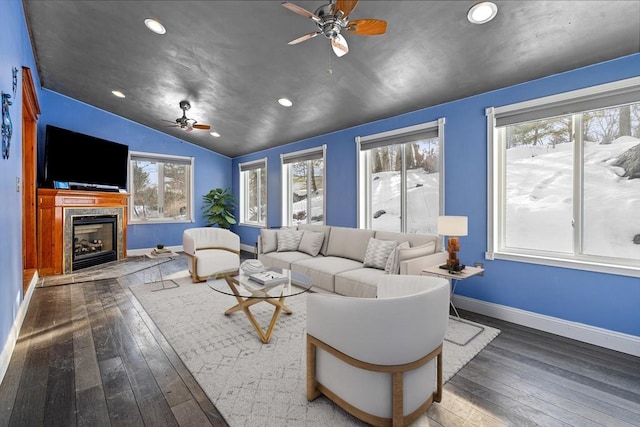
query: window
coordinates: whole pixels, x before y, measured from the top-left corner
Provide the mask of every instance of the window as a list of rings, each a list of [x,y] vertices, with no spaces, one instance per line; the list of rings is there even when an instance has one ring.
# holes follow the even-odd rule
[[[425,234],[437,234],[437,218],[443,211],[444,201],[443,154],[444,117],[437,121],[367,136],[357,137],[356,142],[359,155],[358,165],[359,173],[359,227],[373,230]]]
[[[623,274],[640,272],[640,229],[637,215],[640,208],[640,77],[623,81],[513,105],[488,109],[490,175],[489,244],[487,256]]]
[[[239,164],[240,176],[240,220],[242,224],[261,226],[266,226],[267,200],[267,159],[266,158],[251,162],[243,163]]]
[[[326,145],[306,150],[281,155],[283,179],[283,224],[294,225],[301,223],[324,224],[325,200],[324,187],[325,155]]]
[[[130,169],[129,176],[131,181],[129,186],[131,190],[129,216],[130,223],[170,222],[191,222],[193,217],[193,197],[192,190],[193,158],[180,157],[146,153],[130,152]]]

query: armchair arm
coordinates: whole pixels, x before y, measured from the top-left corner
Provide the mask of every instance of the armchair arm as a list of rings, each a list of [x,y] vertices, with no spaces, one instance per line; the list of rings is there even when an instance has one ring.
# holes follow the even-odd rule
[[[432,254],[401,261],[400,262],[400,275],[420,275],[423,269],[430,266],[444,264],[448,257],[448,252],[443,251]]]
[[[196,250],[196,244],[194,238],[186,233],[183,233],[183,249],[184,253],[188,255],[195,256]]]

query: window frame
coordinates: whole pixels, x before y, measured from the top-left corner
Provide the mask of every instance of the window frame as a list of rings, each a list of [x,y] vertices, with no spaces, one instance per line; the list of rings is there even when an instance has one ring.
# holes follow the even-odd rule
[[[573,217],[574,225],[573,244],[574,250],[572,254],[553,253],[541,250],[505,247],[505,235],[506,151],[501,133],[508,125],[562,116],[579,115],[587,111],[623,105],[630,99],[640,100],[640,76],[628,79],[498,107],[488,107],[485,111],[487,125],[487,249],[485,255],[486,260],[497,259],[629,276],[640,277],[640,263],[629,260],[584,254],[580,248],[583,237],[583,176],[584,156],[581,135],[577,138],[573,152]]]
[[[310,161],[322,159],[323,163],[323,216],[322,225],[326,224],[326,206],[327,194],[326,190],[327,184],[326,180],[327,174],[326,149],[326,143],[320,146],[298,151],[281,154],[282,190],[282,224],[286,226],[294,226],[290,221],[293,215],[292,209],[293,203],[293,192],[289,190],[292,188],[292,176],[290,164],[302,161]],[[307,197],[308,204],[307,208],[307,212],[311,213],[311,207],[310,205],[311,199]],[[307,194],[310,194],[310,181],[307,179]],[[307,215],[307,219],[306,223],[310,224],[311,215]]]
[[[443,117],[433,121],[370,135],[356,137],[357,175],[358,201],[358,228],[365,229],[372,229],[372,205],[370,171],[370,162],[367,152],[371,146],[378,147],[401,144],[402,169],[401,174],[401,232],[406,232],[407,226],[406,220],[407,216],[406,179],[406,144],[415,140],[411,136],[427,133],[434,133],[438,140],[438,157],[439,179],[438,197],[439,201],[438,212],[436,216],[444,214],[445,200],[444,190],[445,186],[445,156],[444,152],[445,142],[445,127],[446,119]]]
[[[240,213],[240,225],[258,227],[266,227],[268,214],[268,187],[267,183],[268,177],[268,157],[238,164],[239,177]],[[258,213],[257,218],[261,217],[262,202],[261,197],[262,193],[261,189],[264,185],[265,199],[264,204],[265,206],[264,221],[251,221],[247,219],[248,211],[248,183],[245,177],[245,173],[249,171],[264,169],[265,179],[264,183],[258,181]],[[257,174],[260,181],[260,173]]]
[[[129,194],[128,221],[130,225],[180,223],[193,223],[195,218],[194,213],[194,179],[195,171],[194,158],[185,156],[172,155],[144,152],[134,151],[130,151],[128,164],[130,196]],[[133,161],[142,161],[144,160],[165,163],[172,163],[185,164],[189,166],[188,191],[188,196],[189,207],[187,210],[187,217],[183,219],[177,219],[174,217],[150,218],[139,219],[135,217],[134,211],[135,203],[134,205],[135,192],[133,166]]]

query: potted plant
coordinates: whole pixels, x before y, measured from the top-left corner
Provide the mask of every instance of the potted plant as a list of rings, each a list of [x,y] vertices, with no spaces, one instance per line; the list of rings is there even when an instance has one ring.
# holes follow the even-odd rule
[[[217,188],[210,191],[210,192],[203,196],[203,205],[202,207],[203,213],[207,221],[207,226],[217,225],[220,228],[229,229],[232,224],[236,224],[236,220],[233,211],[236,205],[235,202],[235,195],[228,189]]]

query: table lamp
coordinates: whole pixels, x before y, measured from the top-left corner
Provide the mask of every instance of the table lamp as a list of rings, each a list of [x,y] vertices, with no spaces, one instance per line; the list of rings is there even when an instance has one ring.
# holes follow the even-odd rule
[[[457,257],[457,253],[460,249],[458,236],[466,236],[468,232],[468,218],[465,216],[439,216],[437,220],[437,226],[438,234],[448,237],[447,249],[449,256],[445,265],[441,266],[442,268],[446,268],[453,271],[461,271],[459,259]]]

